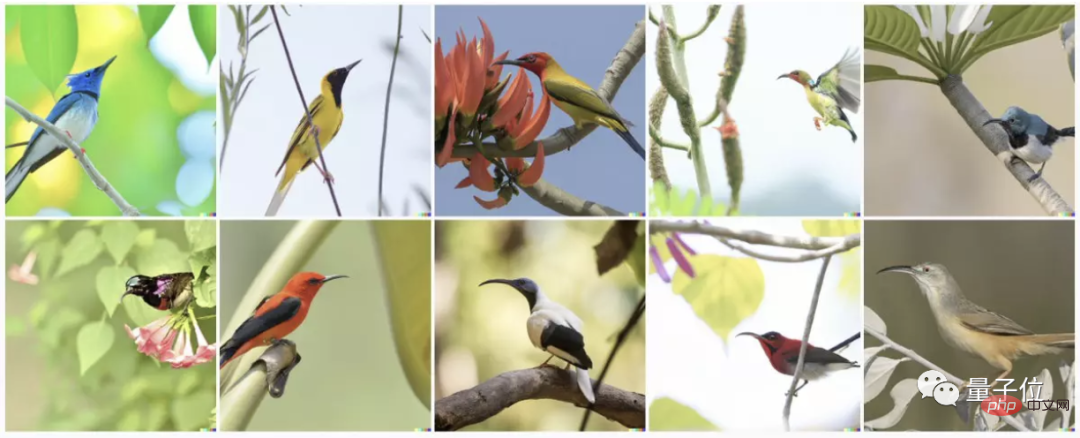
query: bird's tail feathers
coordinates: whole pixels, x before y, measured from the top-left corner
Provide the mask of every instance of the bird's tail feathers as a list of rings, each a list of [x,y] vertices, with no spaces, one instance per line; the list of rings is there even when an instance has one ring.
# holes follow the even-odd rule
[[[6,173],[5,183],[6,193],[6,198],[5,203],[10,200],[29,174],[31,170],[29,166],[24,165],[24,161],[21,157],[8,173]]]
[[[1058,334],[1040,334],[1023,336],[1021,337],[1025,342],[1019,344],[1023,352],[1029,355],[1054,354],[1059,352],[1063,349],[1073,349],[1075,345],[1075,333],[1060,333]]]
[[[1058,131],[1059,136],[1068,137],[1074,137],[1075,127],[1067,127],[1069,128],[1064,128]]]
[[[273,197],[267,209],[265,216],[269,217],[276,216],[295,179],[295,178],[280,186],[275,192]]]
[[[644,160],[646,156],[645,150],[638,141],[634,138],[632,134],[628,131],[612,130],[615,132],[629,145],[632,150],[636,153]]]
[[[222,347],[219,352],[220,359],[219,362],[219,369],[225,367],[234,357],[239,347],[231,342],[226,342]]]
[[[592,381],[587,370],[574,367],[572,370],[576,373],[576,377],[580,390],[590,405],[595,403],[595,397],[592,385]]]

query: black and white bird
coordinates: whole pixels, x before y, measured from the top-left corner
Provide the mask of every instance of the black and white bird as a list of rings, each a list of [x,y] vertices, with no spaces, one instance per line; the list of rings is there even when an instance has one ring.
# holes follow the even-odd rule
[[[595,402],[591,379],[588,373],[592,366],[592,362],[585,350],[583,334],[583,324],[580,318],[565,307],[547,298],[535,282],[527,278],[511,279],[493,279],[482,282],[480,286],[491,284],[504,284],[514,288],[527,299],[531,313],[527,321],[527,331],[531,342],[537,348],[552,355],[541,366],[546,365],[554,356],[567,362],[567,368],[573,365],[579,388],[590,404]]]
[[[1029,183],[1040,177],[1053,152],[1052,146],[1064,137],[1074,137],[1074,127],[1057,129],[1050,125],[1038,115],[1028,112],[1017,106],[1010,106],[1000,119],[991,119],[985,122],[983,126],[993,123],[1000,125],[1008,135],[1011,150],[999,154],[998,158],[1008,165],[1014,155],[1028,163],[1041,164],[1039,169],[1029,180]]]

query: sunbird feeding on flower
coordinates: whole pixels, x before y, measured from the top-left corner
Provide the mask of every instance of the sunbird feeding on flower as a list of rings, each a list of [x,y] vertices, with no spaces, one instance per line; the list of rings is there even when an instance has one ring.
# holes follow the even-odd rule
[[[1074,127],[1063,128],[1059,130],[1050,125],[1039,116],[1028,112],[1017,106],[1010,106],[1000,119],[989,119],[983,126],[993,123],[999,124],[1005,131],[1008,136],[1011,148],[1011,152],[1001,154],[1001,159],[1007,163],[1015,156],[1027,162],[1041,165],[1039,170],[1029,179],[1029,183],[1040,177],[1053,152],[1052,146],[1063,137],[1074,137]]]
[[[100,66],[68,76],[68,85],[71,91],[60,99],[53,107],[45,119],[67,134],[75,143],[80,144],[88,138],[98,120],[98,103],[102,83],[106,70],[117,57],[114,56]],[[9,201],[28,175],[63,153],[68,148],[59,140],[45,132],[39,125],[33,133],[22,156],[6,174],[5,182],[6,192],[6,202]]]
[[[232,360],[253,348],[270,344],[289,335],[304,322],[314,298],[324,284],[333,280],[348,277],[344,275],[325,276],[312,272],[302,272],[293,276],[281,291],[262,300],[252,315],[240,325],[229,340],[222,345],[220,352],[220,367],[222,368]]]
[[[849,132],[854,143],[858,138],[844,111],[858,112],[861,100],[860,82],[861,68],[861,57],[857,47],[848,50],[839,62],[815,80],[805,71],[797,70],[781,75],[777,79],[788,78],[802,85],[811,106],[821,117],[814,117],[814,124],[819,131],[823,124],[837,126],[843,128]]]
[[[555,105],[572,118],[576,127],[580,128],[588,124],[595,124],[609,128],[622,138],[641,158],[645,159],[645,151],[629,131],[629,127],[633,125],[619,115],[609,102],[586,83],[570,75],[547,53],[536,52],[527,54],[515,60],[504,60],[493,63],[519,66],[532,72],[539,77],[546,93]]]
[[[193,296],[192,284],[195,278],[194,274],[190,272],[166,274],[156,276],[135,275],[126,282],[126,292],[120,297],[121,302],[127,295],[134,295],[142,298],[146,304],[158,310],[182,309],[190,303]]]
[[[267,209],[266,216],[276,215],[297,174],[312,164],[318,169],[328,184],[333,182],[333,176],[321,168],[319,163],[320,145],[323,153],[339,131],[343,121],[342,100],[343,86],[350,72],[362,60],[359,60],[344,67],[333,70],[323,77],[321,84],[321,92],[309,104],[308,111],[315,126],[314,130],[309,124],[306,115],[302,115],[300,121],[291,138],[287,152],[275,175],[281,175],[281,180]],[[319,141],[317,145],[313,134],[313,130]]]

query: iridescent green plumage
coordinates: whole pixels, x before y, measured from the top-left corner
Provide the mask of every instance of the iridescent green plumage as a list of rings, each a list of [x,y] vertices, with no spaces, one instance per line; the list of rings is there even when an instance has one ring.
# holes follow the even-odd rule
[[[857,114],[861,101],[860,79],[861,73],[861,58],[858,49],[852,48],[847,51],[844,56],[837,64],[814,80],[807,72],[799,70],[780,76],[789,78],[803,85],[806,92],[809,103],[822,117],[815,119],[815,124],[820,130],[820,124],[838,126],[850,132],[853,143],[857,137],[844,112],[844,109]]]

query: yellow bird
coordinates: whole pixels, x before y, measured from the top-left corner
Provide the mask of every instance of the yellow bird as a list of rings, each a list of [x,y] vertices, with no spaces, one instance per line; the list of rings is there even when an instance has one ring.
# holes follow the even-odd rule
[[[319,148],[313,136],[317,136],[323,152],[328,148],[329,144],[338,133],[343,120],[341,93],[345,82],[351,69],[362,61],[359,60],[342,68],[335,69],[324,76],[321,82],[321,92],[309,105],[308,110],[315,126],[313,130],[307,120],[306,115],[302,117],[292,136],[284,158],[275,175],[281,175],[281,179],[266,213],[266,217],[276,215],[296,176],[313,163],[323,176],[325,181],[332,183],[334,177],[319,166]]]

